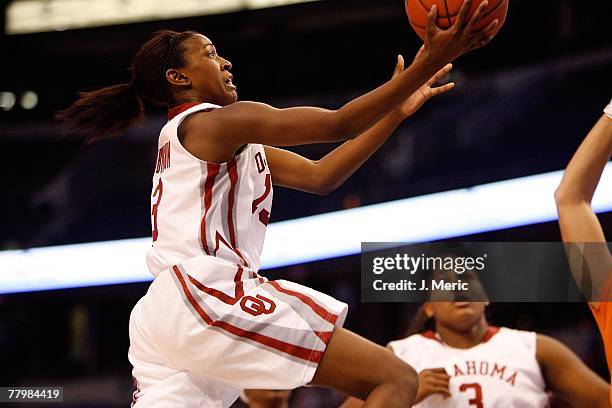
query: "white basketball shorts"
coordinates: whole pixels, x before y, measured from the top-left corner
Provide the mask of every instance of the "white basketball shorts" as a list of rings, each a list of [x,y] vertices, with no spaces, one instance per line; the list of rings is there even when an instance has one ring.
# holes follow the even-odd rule
[[[291,389],[310,383],[335,327],[343,324],[348,309],[347,305],[329,296],[295,283],[282,280],[270,281],[243,267],[204,257],[190,260],[162,272],[151,285],[147,293],[133,309],[130,320],[130,343],[129,355],[136,387],[133,404],[136,408],[155,407],[228,407],[237,399],[241,389]]]

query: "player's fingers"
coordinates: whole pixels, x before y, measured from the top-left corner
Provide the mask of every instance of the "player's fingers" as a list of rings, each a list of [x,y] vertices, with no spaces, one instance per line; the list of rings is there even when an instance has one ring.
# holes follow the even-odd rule
[[[476,10],[472,16],[466,24],[466,31],[471,32],[473,28],[479,21],[482,17],[488,4],[488,0],[485,0],[478,6]]]
[[[394,70],[393,77],[395,77],[399,75],[404,69],[404,60],[402,55],[398,55],[396,65]]]
[[[429,380],[438,385],[448,385],[450,380],[450,376],[447,375],[449,374],[443,373],[435,373],[437,374],[432,374],[432,375]]]
[[[467,16],[472,4],[472,0],[465,0],[462,5],[459,12],[456,23],[454,24],[456,25],[458,29],[462,30],[465,26],[467,22]]]
[[[446,368],[441,367],[437,367],[437,368],[428,369],[427,371],[429,371],[433,373],[442,373],[446,374],[447,373],[445,369]],[[451,65],[450,63],[449,65]]]
[[[490,36],[482,38],[477,45],[476,49],[477,48],[480,48],[484,46],[490,42],[494,37],[495,36],[491,35]]]
[[[446,76],[452,70],[453,66],[453,65],[449,63],[435,74],[427,83],[427,85],[432,85],[438,82]],[[441,371],[444,372],[446,371]]]
[[[493,33],[489,35],[482,35],[477,37],[472,40],[470,47],[471,50],[477,49],[482,47],[488,43],[494,38],[494,37]]]
[[[436,386],[434,387],[430,387],[430,393],[434,394],[432,393],[440,394],[446,397],[450,397],[451,395],[450,391],[446,388],[441,386]]]
[[[496,28],[499,23],[499,19],[495,19],[490,23],[482,30],[480,31],[484,34],[488,36],[492,34],[493,30]]]
[[[425,45],[423,44],[419,49],[413,60],[414,61],[416,61],[421,58],[421,57],[425,51]]]
[[[484,29],[472,34],[470,37],[470,45],[469,47],[471,50],[482,47],[492,40],[494,36],[494,30],[497,26],[499,22],[496,18],[488,25]]]
[[[437,15],[437,7],[434,3],[428,13],[427,17],[426,34],[426,38],[429,39],[437,32],[438,28],[436,23]]]

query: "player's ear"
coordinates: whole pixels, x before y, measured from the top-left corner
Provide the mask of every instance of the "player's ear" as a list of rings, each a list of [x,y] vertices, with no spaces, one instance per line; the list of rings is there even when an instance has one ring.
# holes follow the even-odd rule
[[[425,302],[422,308],[423,312],[427,318],[433,318],[434,314],[434,310],[432,305],[431,302]]]
[[[191,80],[177,69],[168,69],[166,72],[166,79],[170,84],[180,86],[187,86],[191,85]]]

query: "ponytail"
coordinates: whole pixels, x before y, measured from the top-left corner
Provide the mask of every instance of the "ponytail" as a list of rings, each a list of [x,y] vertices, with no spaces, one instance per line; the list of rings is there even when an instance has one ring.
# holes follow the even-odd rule
[[[131,127],[141,123],[144,119],[143,100],[155,105],[169,105],[174,102],[172,93],[165,76],[167,68],[181,68],[186,64],[185,55],[185,40],[198,33],[192,31],[178,32],[167,30],[157,31],[138,51],[133,58],[131,69],[131,80],[129,84],[122,84],[110,86],[96,91],[81,93],[79,99],[66,109],[56,114],[56,119],[63,123],[67,133],[85,133],[87,144],[104,139],[115,138],[119,136]]]
[[[132,84],[118,84],[94,91],[81,93],[78,100],[66,109],[56,114],[56,119],[62,122],[67,133],[81,133],[86,135],[85,142],[89,144],[104,139],[116,138],[130,128],[144,121],[144,108],[141,100]]]

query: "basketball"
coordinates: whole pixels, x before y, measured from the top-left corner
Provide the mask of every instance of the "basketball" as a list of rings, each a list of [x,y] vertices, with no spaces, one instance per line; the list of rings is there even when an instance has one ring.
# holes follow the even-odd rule
[[[426,31],[427,15],[433,4],[437,5],[437,18],[436,22],[438,26],[443,29],[449,29],[454,23],[465,0],[405,0],[406,11],[410,24],[419,37],[424,41]],[[476,28],[481,28],[486,26],[495,19],[500,20],[493,32],[495,36],[504,23],[508,12],[508,0],[489,0],[489,4],[485,10],[481,20],[477,23]],[[468,18],[472,16],[482,1],[480,0],[474,0],[469,12]]]

